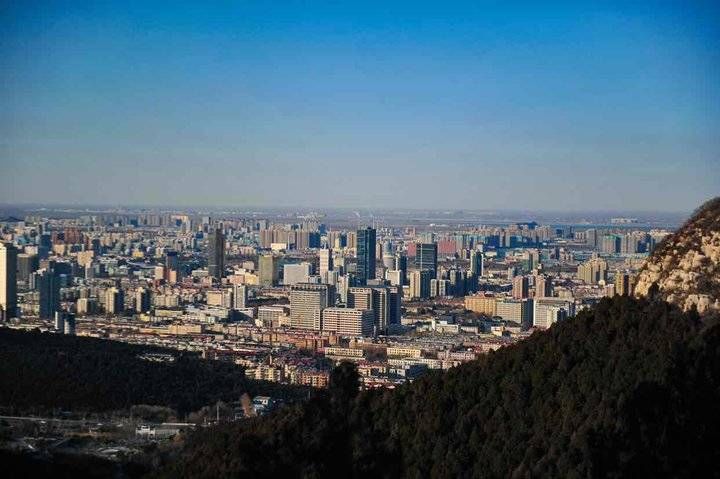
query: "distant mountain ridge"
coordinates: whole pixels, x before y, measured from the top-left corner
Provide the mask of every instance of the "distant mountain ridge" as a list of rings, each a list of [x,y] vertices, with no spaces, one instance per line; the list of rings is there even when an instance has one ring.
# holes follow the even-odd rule
[[[664,240],[655,250],[638,273],[635,286],[635,295],[640,296],[655,296],[674,304],[687,311],[695,306],[700,313],[720,312],[720,196],[703,204],[678,231]]]

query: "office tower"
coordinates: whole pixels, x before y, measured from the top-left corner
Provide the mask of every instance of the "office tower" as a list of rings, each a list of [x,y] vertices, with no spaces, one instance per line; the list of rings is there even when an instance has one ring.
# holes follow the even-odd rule
[[[395,265],[393,269],[400,271],[400,280],[401,278],[400,286],[407,284],[407,256],[399,253],[395,255]]]
[[[632,294],[631,287],[631,278],[629,274],[625,272],[617,271],[615,275],[615,279],[614,283],[615,287],[615,294],[622,296],[627,296]]]
[[[168,283],[173,284],[181,280],[180,265],[179,256],[177,251],[167,251],[165,259],[165,267],[163,273],[164,278]]]
[[[208,269],[209,275],[219,281],[221,280],[224,275],[225,265],[225,238],[221,229],[217,228],[208,236]]]
[[[39,292],[39,317],[42,319],[52,319],[55,312],[59,310],[60,298],[60,282],[54,270],[45,268],[39,270],[31,275],[31,286]]]
[[[375,278],[376,242],[376,230],[369,227],[357,230],[356,249],[357,264],[356,279],[356,284],[361,285],[367,284],[367,281]]]
[[[333,270],[333,264],[332,249],[323,249],[319,251],[319,274],[323,281],[326,281],[327,275],[328,272]]]
[[[304,283],[292,286],[290,294],[290,315],[291,327],[301,329],[321,330],[322,310],[335,304],[335,292],[332,286],[324,284],[314,284]]]
[[[108,315],[114,315],[122,313],[124,310],[124,293],[122,289],[113,287],[106,290],[105,297],[105,310]]]
[[[552,297],[553,293],[552,288],[552,279],[544,275],[537,275],[535,282],[535,298],[543,298]]]
[[[512,295],[513,299],[524,299],[528,298],[529,294],[529,281],[527,276],[516,276],[513,280],[513,284]]]
[[[372,336],[374,328],[374,317],[372,311],[352,308],[340,308],[330,307],[322,310],[322,330],[332,332],[346,336]]]
[[[472,250],[470,253],[470,276],[477,278],[482,277],[484,273],[484,256],[483,252],[476,250]]]
[[[429,297],[430,291],[431,272],[427,270],[422,270],[418,271],[415,271],[410,274],[410,283],[409,294],[411,298],[417,298],[424,299]]]
[[[244,285],[235,285],[233,289],[233,309],[238,310],[245,309],[247,306],[248,295],[247,291],[247,287]]]
[[[261,255],[258,260],[259,280],[259,285],[266,287],[272,287],[277,283],[278,277],[278,264],[276,258],[272,255]]]
[[[31,274],[39,269],[39,257],[35,254],[27,254],[23,253],[17,255],[17,280],[28,284]]]
[[[423,270],[430,271],[430,275],[431,279],[437,276],[437,243],[418,243],[416,249],[416,264],[418,269],[422,271]]]
[[[296,264],[286,264],[283,268],[283,285],[293,285],[299,283],[308,283],[311,272],[312,265],[307,262]]]
[[[152,302],[151,301],[151,294],[149,289],[143,288],[137,288],[135,295],[135,311],[138,313],[145,313],[150,311]]]
[[[17,249],[10,243],[4,242],[0,244],[0,320],[7,320],[11,318],[15,318],[17,314],[17,281],[16,277],[17,271]]]
[[[389,300],[387,324],[388,328],[392,326],[401,324],[401,314],[403,291],[402,284],[397,286],[392,286],[388,287]]]
[[[607,277],[607,272],[608,266],[606,261],[595,256],[586,262],[579,265],[577,274],[578,278],[588,284],[596,284],[601,281],[606,281]]]
[[[52,248],[52,239],[51,235],[47,233],[44,233],[39,236],[38,251],[39,259],[47,259]]]

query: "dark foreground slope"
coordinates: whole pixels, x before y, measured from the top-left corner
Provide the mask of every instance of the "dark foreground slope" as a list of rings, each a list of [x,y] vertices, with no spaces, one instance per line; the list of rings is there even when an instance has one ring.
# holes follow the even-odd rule
[[[29,412],[38,413],[53,409],[99,412],[126,409],[139,404],[163,406],[173,409],[181,416],[219,400],[238,400],[243,393],[256,394],[269,394],[280,397],[305,396],[305,390],[271,383],[257,382],[246,379],[243,369],[233,364],[203,360],[192,354],[181,354],[176,351],[91,338],[35,332],[26,332],[0,328],[0,407],[3,411],[16,413]],[[148,352],[172,353],[176,356],[175,362],[161,363],[151,362],[139,357]]]
[[[492,353],[487,357],[443,373],[434,373],[395,391],[354,393],[348,367],[343,368],[345,379],[334,377],[335,385],[327,395],[280,411],[272,416],[201,431],[190,438],[179,461],[156,474],[161,477],[685,477],[707,477],[714,474],[720,459],[720,327],[700,322],[695,313],[685,313],[666,303],[620,297],[602,301],[597,307],[514,346]]]

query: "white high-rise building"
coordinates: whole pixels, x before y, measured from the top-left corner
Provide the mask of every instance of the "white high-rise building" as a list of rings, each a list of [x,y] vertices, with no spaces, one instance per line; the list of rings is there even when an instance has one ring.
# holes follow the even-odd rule
[[[17,301],[17,285],[16,281],[17,267],[17,249],[10,243],[0,243],[0,320],[5,320],[16,317]]]

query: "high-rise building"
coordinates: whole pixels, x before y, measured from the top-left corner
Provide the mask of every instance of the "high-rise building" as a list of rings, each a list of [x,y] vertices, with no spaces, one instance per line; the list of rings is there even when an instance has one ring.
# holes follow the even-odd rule
[[[135,295],[135,311],[138,313],[144,313],[148,312],[151,308],[152,303],[150,290],[143,288],[137,288]]]
[[[525,299],[529,297],[529,281],[527,276],[516,276],[513,280],[513,284],[512,295],[513,299]]]
[[[277,283],[278,277],[278,264],[275,256],[269,254],[267,255],[262,255],[258,258],[259,282],[260,285],[266,287],[272,287]]]
[[[334,332],[341,335],[358,337],[363,336],[372,336],[374,328],[374,316],[372,311],[353,308],[342,308],[330,307],[322,310],[322,330],[327,331]]]
[[[541,274],[536,277],[535,282],[535,298],[543,298],[552,297],[553,293],[552,282],[551,278]]]
[[[357,264],[356,279],[357,285],[366,285],[368,280],[375,278],[376,268],[375,269],[376,253],[376,230],[372,228],[369,227],[357,230],[356,249]]]
[[[39,257],[35,254],[27,254],[23,253],[17,255],[17,281],[29,283],[31,274],[39,269]]]
[[[586,262],[579,265],[577,274],[578,278],[588,284],[597,284],[598,282],[607,280],[607,274],[608,266],[606,261],[595,256]]]
[[[233,309],[240,310],[247,308],[247,302],[248,298],[247,289],[246,285],[235,285],[233,289]]]
[[[124,293],[122,289],[113,287],[106,290],[105,297],[105,310],[108,315],[116,315],[122,313],[124,310]]]
[[[17,313],[17,281],[16,277],[17,269],[17,250],[12,243],[0,243],[0,320],[5,320],[16,317]]]
[[[632,290],[631,279],[630,275],[626,272],[617,271],[615,275],[614,290],[616,295],[624,296],[628,296],[632,294]]]
[[[39,317],[43,319],[53,319],[55,311],[59,311],[60,303],[60,280],[53,269],[44,268],[39,270],[31,275],[31,283],[35,289],[39,292]]]
[[[225,237],[221,229],[217,228],[208,236],[208,269],[209,275],[219,281],[224,276],[225,264]]]
[[[436,278],[437,272],[437,243],[418,243],[416,247],[416,264],[418,269],[422,271],[423,270],[430,271],[431,279]]]
[[[173,284],[181,280],[180,265],[179,256],[177,251],[167,251],[165,259],[164,278],[168,283]]]
[[[430,293],[431,272],[427,270],[417,270],[410,273],[409,292],[409,296],[412,298],[417,298],[424,299],[429,297]]]
[[[401,287],[397,286],[375,286],[371,287],[353,287],[349,288],[347,296],[347,306],[351,308],[372,310],[373,312],[375,330],[379,333],[385,333],[390,325],[400,323],[401,300]]]
[[[483,252],[473,249],[470,254],[470,276],[477,278],[482,277],[484,273],[484,256]]]
[[[400,286],[404,285],[408,283],[408,279],[407,272],[408,268],[407,261],[407,256],[399,253],[395,255],[394,262],[394,270],[401,271],[401,281]]]
[[[326,280],[328,272],[333,270],[333,264],[332,249],[321,249],[319,252],[319,274],[322,279]]]
[[[292,286],[290,294],[290,317],[291,327],[301,329],[321,330],[322,326],[322,311],[326,308],[335,304],[335,292],[334,287],[326,284],[314,284],[304,283]]]
[[[621,246],[621,241],[620,236],[612,234],[610,235],[606,235],[602,237],[602,241],[601,248],[602,252],[607,253],[619,253]]]

